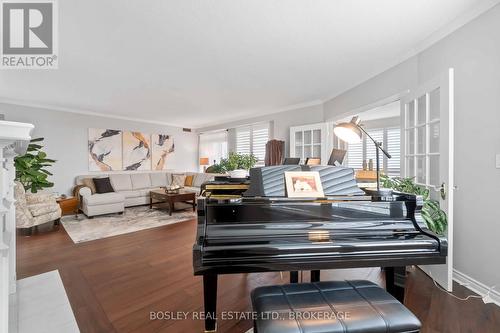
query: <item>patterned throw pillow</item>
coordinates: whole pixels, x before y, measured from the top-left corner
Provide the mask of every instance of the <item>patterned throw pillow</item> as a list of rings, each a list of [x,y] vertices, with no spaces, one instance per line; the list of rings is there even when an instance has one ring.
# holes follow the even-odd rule
[[[185,186],[191,187],[193,184],[194,175],[188,175],[187,177],[186,175],[185,182]]]
[[[185,186],[186,176],[185,174],[172,174],[172,184],[170,185],[179,185],[177,186],[183,187]]]

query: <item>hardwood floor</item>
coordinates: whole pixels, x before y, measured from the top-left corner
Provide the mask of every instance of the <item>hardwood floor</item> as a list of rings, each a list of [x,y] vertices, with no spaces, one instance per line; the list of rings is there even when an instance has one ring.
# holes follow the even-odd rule
[[[203,320],[150,320],[150,312],[187,312],[190,319],[192,312],[202,311],[202,279],[193,276],[191,253],[195,232],[195,220],[80,244],[73,243],[62,226],[56,231],[42,231],[30,237],[18,236],[18,246],[17,271],[19,279],[53,270],[59,270],[81,332],[142,332],[203,332]],[[492,304],[483,304],[481,300],[460,301],[439,290],[426,275],[417,269],[413,269],[407,280],[406,306],[418,316],[423,324],[423,332],[475,332],[500,332],[500,308]],[[243,274],[222,276],[219,280],[218,311],[251,311],[249,292],[257,286],[284,283],[289,279],[285,272],[282,280],[279,273]],[[368,279],[383,285],[384,281],[383,273],[377,268],[322,271],[322,279]],[[219,320],[218,332],[244,333],[252,326],[251,320]],[[472,294],[468,289],[455,284],[455,294],[462,297]],[[309,278],[305,272],[304,279]]]

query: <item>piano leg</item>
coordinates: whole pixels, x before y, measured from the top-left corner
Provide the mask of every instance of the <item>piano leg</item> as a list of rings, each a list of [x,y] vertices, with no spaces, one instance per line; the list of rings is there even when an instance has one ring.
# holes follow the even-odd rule
[[[203,276],[204,300],[205,322],[205,332],[216,332],[216,314],[217,292],[217,274],[207,274]]]
[[[290,271],[290,283],[298,283],[298,278],[299,274],[298,271]]]
[[[400,267],[385,267],[386,281],[386,290],[397,299],[402,303],[404,303],[405,284],[406,276],[406,269],[405,265]]]
[[[319,282],[320,280],[320,270],[313,270],[309,273],[311,274],[311,279],[310,277],[311,282]]]

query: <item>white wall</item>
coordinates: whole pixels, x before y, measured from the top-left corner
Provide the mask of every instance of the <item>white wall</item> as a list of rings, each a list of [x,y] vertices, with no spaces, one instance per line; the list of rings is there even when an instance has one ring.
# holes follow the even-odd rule
[[[455,183],[458,187],[455,197],[454,268],[488,286],[500,285],[500,265],[497,264],[500,253],[500,217],[498,212],[500,175],[500,169],[495,169],[495,153],[500,153],[500,5],[493,8],[421,53],[397,66],[326,102],[324,107],[325,119],[334,119],[348,111],[398,93],[441,74],[449,67],[455,68]]]
[[[208,127],[198,129],[198,132],[205,132],[220,129],[227,129],[249,124],[261,122],[271,122],[271,139],[276,139],[285,141],[285,148],[286,156],[289,156],[289,142],[290,132],[289,130],[291,126],[296,126],[323,122],[323,104],[317,104],[310,106],[304,107],[272,114],[247,119],[238,121],[230,122]],[[232,148],[231,143],[228,144],[229,151]],[[227,140],[231,140],[230,135]]]
[[[169,126],[110,118],[72,113],[8,104],[0,103],[0,114],[5,114],[5,120],[31,123],[35,125],[33,137],[45,137],[44,148],[50,158],[58,160],[50,170],[55,175],[50,178],[55,184],[51,191],[70,194],[76,175],[89,174],[87,149],[88,133],[88,127],[143,131],[147,133],[165,133],[173,136],[175,145],[175,151],[167,160],[167,168],[184,171],[198,171],[198,137],[196,133],[183,132],[181,128]]]

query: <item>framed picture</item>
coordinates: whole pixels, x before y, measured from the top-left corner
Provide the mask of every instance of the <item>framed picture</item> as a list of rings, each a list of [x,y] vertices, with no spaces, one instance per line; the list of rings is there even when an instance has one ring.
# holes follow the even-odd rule
[[[287,196],[290,197],[324,197],[324,194],[320,177],[319,173],[316,171],[303,171],[295,172],[289,171],[291,172],[285,172],[285,180]]]

